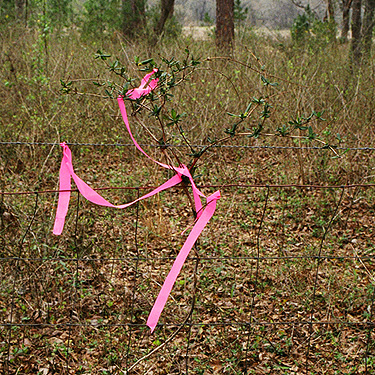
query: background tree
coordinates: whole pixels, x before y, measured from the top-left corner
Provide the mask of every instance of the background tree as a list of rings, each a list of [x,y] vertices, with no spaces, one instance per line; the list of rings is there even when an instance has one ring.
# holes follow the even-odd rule
[[[351,28],[352,30],[351,53],[352,68],[359,63],[362,55],[361,50],[361,29],[362,21],[361,14],[362,0],[353,0],[352,5],[352,23]]]
[[[146,21],[146,0],[122,0],[122,30],[125,36],[129,37],[133,37],[138,34],[145,29]]]
[[[372,40],[374,25],[375,0],[366,0],[365,3],[365,8],[363,18],[363,27],[362,31],[363,39],[363,52],[366,57],[369,57],[371,52]]]
[[[326,13],[327,11],[326,16],[328,22],[335,22],[334,5],[333,0],[326,0],[326,8],[327,6]]]
[[[221,49],[227,49],[233,47],[234,39],[234,0],[216,0],[216,42],[217,46]]]
[[[341,38],[343,42],[347,42],[348,38],[348,34],[350,26],[350,11],[352,3],[352,0],[342,0],[342,27]]]
[[[164,29],[165,24],[168,18],[172,17],[174,10],[174,0],[161,0],[161,11],[159,20],[156,25],[154,30],[157,36],[161,35]]]

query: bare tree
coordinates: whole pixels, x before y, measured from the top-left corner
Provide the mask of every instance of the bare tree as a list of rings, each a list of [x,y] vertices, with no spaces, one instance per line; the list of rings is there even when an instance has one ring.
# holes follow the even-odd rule
[[[161,11],[160,18],[156,26],[155,27],[155,31],[156,35],[161,35],[164,29],[165,24],[168,18],[173,16],[174,8],[174,4],[175,0],[161,0]]]
[[[233,47],[234,39],[234,0],[216,0],[216,43],[219,48],[224,49],[228,49]]]
[[[363,25],[362,29],[363,41],[363,52],[366,57],[370,56],[371,49],[372,43],[372,38],[374,26],[375,1],[375,0],[366,0],[365,3],[365,9],[363,17]]]
[[[362,0],[353,0],[352,5],[352,23],[351,27],[352,31],[351,54],[352,68],[359,63],[362,55],[361,48],[361,29],[362,21],[361,14]]]
[[[326,0],[326,4],[327,10],[326,9],[327,14],[326,19],[327,17],[328,22],[335,22],[334,13],[334,5],[333,0]]]
[[[341,38],[343,42],[347,42],[348,38],[348,34],[350,26],[350,11],[352,3],[352,0],[342,0],[342,27]]]

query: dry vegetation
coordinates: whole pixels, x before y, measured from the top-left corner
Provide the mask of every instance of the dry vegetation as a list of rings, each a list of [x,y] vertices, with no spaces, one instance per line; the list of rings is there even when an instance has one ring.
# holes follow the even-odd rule
[[[175,89],[171,108],[187,114],[182,125],[192,144],[208,144],[208,139],[221,138],[234,121],[227,113],[242,113],[252,98],[267,97],[272,109],[260,138],[242,136],[230,138],[226,146],[268,146],[272,148],[213,148],[197,163],[196,180],[206,194],[215,191],[210,185],[221,185],[222,197],[215,215],[185,265],[163,313],[160,325],[152,336],[144,324],[161,285],[185,238],[180,233],[193,222],[186,197],[178,187],[129,209],[119,211],[96,207],[73,195],[65,231],[60,238],[51,234],[57,198],[55,193],[1,195],[0,260],[0,367],[4,374],[124,374],[218,374],[371,374],[374,370],[374,333],[372,329],[374,293],[374,188],[265,187],[269,184],[314,184],[319,186],[374,183],[374,151],[345,148],[374,147],[374,61],[349,71],[346,45],[315,42],[303,47],[292,46],[289,42],[244,33],[232,57],[221,59],[211,40],[197,42],[187,37],[153,46],[128,43],[115,34],[102,41],[87,42],[72,33],[44,38],[35,31],[13,29],[2,32],[0,83],[0,168],[2,192],[41,191],[57,189],[61,141],[88,144],[71,146],[76,172],[94,187],[125,187],[158,186],[168,175],[131,147],[94,146],[98,143],[130,143],[115,100],[101,98],[102,93],[92,82],[114,78],[105,66],[93,58],[98,49],[112,53],[127,67],[130,77],[141,78],[133,56],[182,59],[186,45],[202,63],[184,84]],[[323,110],[325,121],[312,121],[311,126],[321,141],[277,136],[277,129],[293,119]],[[115,203],[136,199],[139,190],[104,190],[103,194]],[[175,151],[186,164],[191,159],[177,131],[167,129]],[[139,144],[154,143],[136,122],[132,122]],[[73,94],[62,95],[60,81],[75,81]],[[331,145],[323,149],[275,149],[271,146],[316,146]],[[158,127],[146,113],[141,120],[158,135]],[[255,68],[279,86],[265,86]],[[158,159],[164,158],[158,147],[144,147]],[[248,133],[258,120],[248,119],[241,131]],[[136,362],[167,340],[166,344],[148,357]],[[190,321],[177,331],[193,307]],[[304,130],[293,135],[305,136]]]

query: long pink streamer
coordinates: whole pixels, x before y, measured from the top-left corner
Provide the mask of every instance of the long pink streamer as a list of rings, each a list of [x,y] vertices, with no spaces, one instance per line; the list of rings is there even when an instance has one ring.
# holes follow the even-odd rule
[[[63,151],[63,157],[60,170],[60,189],[59,198],[55,221],[53,232],[56,235],[61,235],[64,225],[65,219],[68,209],[70,197],[71,183],[71,177],[76,184],[79,191],[86,199],[95,204],[103,206],[121,209],[129,207],[139,201],[150,197],[162,191],[179,184],[182,180],[181,176],[178,174],[174,176],[166,182],[147,194],[129,203],[118,205],[113,205],[100,195],[75,174],[72,163],[71,152],[68,146],[64,143],[61,144]]]
[[[156,326],[162,311],[163,310],[171,291],[186,259],[195,242],[214,213],[216,208],[216,202],[220,197],[220,192],[217,191],[207,198],[207,205],[199,219],[197,221],[175,260],[173,265],[167,277],[166,278],[147,320],[147,325],[151,328],[151,332],[153,332]]]
[[[179,184],[182,180],[182,176],[186,176],[191,183],[197,216],[197,220],[179,253],[163,285],[147,320],[147,324],[153,333],[155,328],[176,280],[189,253],[197,239],[215,212],[216,206],[216,202],[220,197],[220,193],[218,190],[207,198],[206,207],[203,209],[200,197],[205,197],[196,186],[189,170],[185,165],[177,167],[158,162],[147,154],[140,146],[135,139],[131,131],[123,98],[119,96],[118,100],[120,111],[129,134],[136,148],[148,158],[163,167],[175,171],[176,175],[149,193],[131,202],[120,205],[114,205],[105,199],[76,175],[73,168],[71,151],[65,143],[61,143],[63,150],[63,156],[60,169],[59,182],[59,197],[53,233],[57,235],[61,234],[63,229],[69,205],[71,189],[71,177],[74,180],[80,193],[88,200],[93,203],[98,205],[122,209],[130,206],[141,200],[146,199],[162,191]],[[155,69],[141,80],[141,84],[138,88],[130,90],[126,93],[126,97],[133,99],[137,99],[151,92],[158,85],[158,79],[149,80],[157,70]]]

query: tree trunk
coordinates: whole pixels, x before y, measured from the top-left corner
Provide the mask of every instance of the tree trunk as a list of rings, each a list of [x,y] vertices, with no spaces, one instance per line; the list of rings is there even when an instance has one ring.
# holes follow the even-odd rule
[[[374,26],[375,0],[366,0],[365,3],[365,11],[363,17],[363,27],[362,31],[363,37],[363,51],[365,56],[369,58],[371,50],[372,42],[372,38]]]
[[[328,22],[335,22],[334,13],[334,7],[333,0],[326,0],[327,10],[327,18]]]
[[[218,48],[223,49],[229,49],[233,48],[234,38],[234,0],[216,0],[216,43]]]
[[[145,10],[146,0],[122,0],[122,28],[124,35],[132,38],[145,28],[146,20]]]
[[[361,15],[361,10],[362,0],[353,0],[352,5],[352,23],[351,27],[352,31],[351,54],[351,58],[353,67],[359,64],[361,57],[362,53],[361,48],[361,26],[362,22]]]
[[[160,36],[162,33],[164,29],[165,24],[168,18],[172,16],[174,11],[174,0],[161,0],[161,13],[159,21],[155,27],[155,31],[156,35]]]
[[[343,24],[342,28],[341,39],[343,42],[347,42],[348,38],[348,34],[350,26],[350,11],[352,3],[352,0],[342,0],[343,12],[342,21],[343,19]]]

